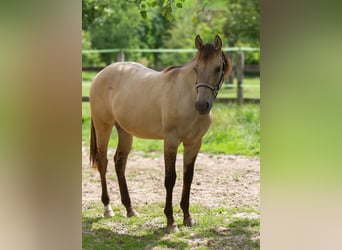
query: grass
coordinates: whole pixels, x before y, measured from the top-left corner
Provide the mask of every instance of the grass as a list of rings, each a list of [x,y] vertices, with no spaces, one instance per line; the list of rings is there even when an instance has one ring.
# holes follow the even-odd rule
[[[216,154],[222,153],[229,154],[238,154],[252,156],[260,155],[260,104],[245,104],[241,106],[234,104],[229,104],[215,103],[212,112],[212,124],[205,136],[203,137],[203,141],[201,151]],[[160,140],[147,140],[136,138],[134,138],[133,145],[133,150],[140,151],[147,153],[163,151],[163,142]],[[82,103],[82,143],[89,146],[90,130],[90,114],[89,103]],[[117,144],[117,136],[116,131],[113,130],[109,144],[110,147],[115,148]],[[84,83],[89,82],[94,76],[94,72],[83,72],[83,77]],[[82,89],[84,95],[89,92],[89,85],[84,84]],[[254,85],[258,85],[257,80],[255,79],[251,79]],[[178,150],[182,152],[182,147]],[[221,95],[225,95],[224,91]]]
[[[165,229],[166,218],[163,213],[163,205],[159,203],[153,203],[136,208],[140,214],[140,217],[126,218],[123,213],[124,208],[121,206],[112,206],[115,216],[111,218],[105,218],[101,216],[102,212],[102,206],[98,206],[83,212],[82,221],[82,230],[83,234],[82,245],[82,249],[192,249],[260,249],[259,236],[260,223],[259,218],[259,212],[251,208],[214,208],[208,209],[198,205],[191,205],[192,214],[198,224],[191,228],[182,225],[182,213],[180,209],[175,207],[174,213],[175,219],[178,224],[180,231],[174,234],[166,234]],[[255,215],[241,217],[239,214]]]

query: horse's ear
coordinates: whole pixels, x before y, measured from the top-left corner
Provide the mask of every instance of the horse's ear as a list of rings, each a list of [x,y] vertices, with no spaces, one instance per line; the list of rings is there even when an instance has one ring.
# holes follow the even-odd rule
[[[195,45],[198,50],[201,50],[203,48],[203,44],[202,40],[198,34],[195,39]]]
[[[215,45],[214,43],[215,50],[220,50],[222,47],[222,42],[221,38],[217,35],[215,37]]]

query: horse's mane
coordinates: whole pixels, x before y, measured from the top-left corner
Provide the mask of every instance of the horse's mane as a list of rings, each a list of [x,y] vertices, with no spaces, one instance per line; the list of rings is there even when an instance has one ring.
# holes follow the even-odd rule
[[[182,68],[184,66],[182,65],[178,65],[176,66],[171,66],[165,68],[165,70],[164,68],[162,72],[165,74],[176,69]]]
[[[198,60],[202,60],[207,61],[211,56],[216,55],[217,51],[215,48],[214,44],[210,43],[206,43],[208,44],[203,45],[203,47],[199,50],[195,56],[192,61]],[[224,71],[225,71],[225,74],[227,77],[230,73],[231,69],[231,64],[229,59],[226,54],[222,51],[221,51],[224,62],[226,67]],[[181,68],[185,65],[179,65],[177,66],[170,66],[165,68],[162,72],[165,74]]]

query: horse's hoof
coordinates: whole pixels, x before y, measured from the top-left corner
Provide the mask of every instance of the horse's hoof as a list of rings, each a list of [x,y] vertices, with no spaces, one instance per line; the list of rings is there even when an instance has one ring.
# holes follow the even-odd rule
[[[139,214],[136,210],[132,209],[133,210],[127,211],[127,217],[139,216]]]
[[[184,218],[183,223],[184,225],[190,227],[194,226],[196,223],[194,219],[190,217],[189,217],[185,219]]]
[[[104,216],[105,217],[113,217],[114,215],[114,213],[112,209],[107,209],[106,211],[105,209]]]
[[[168,234],[172,233],[176,233],[180,231],[179,230],[177,224],[173,223],[175,224],[169,225],[167,226],[166,230]]]

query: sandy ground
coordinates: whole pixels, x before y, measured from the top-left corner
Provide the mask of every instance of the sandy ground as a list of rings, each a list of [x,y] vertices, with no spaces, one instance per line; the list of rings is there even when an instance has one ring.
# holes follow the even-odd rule
[[[206,207],[252,207],[259,210],[260,206],[260,161],[258,157],[250,157],[231,155],[212,155],[203,153],[199,153],[196,162],[193,182],[191,190],[190,204],[199,204]],[[165,198],[164,177],[164,165],[162,153],[158,153],[145,155],[141,152],[132,152],[129,157],[126,170],[126,178],[133,206],[157,202],[164,202]],[[101,186],[98,172],[93,169],[89,166],[89,147],[83,147],[82,166],[83,175],[82,182],[82,205],[83,209],[87,209],[92,204],[97,203],[101,204],[100,196],[101,194]],[[117,205],[121,204],[119,190],[113,162],[113,156],[115,152],[112,148],[108,153],[109,163],[107,175],[107,181],[111,203]],[[178,205],[181,199],[182,181],[182,154],[178,154],[176,163],[177,175],[177,179],[173,194],[173,203]]]

